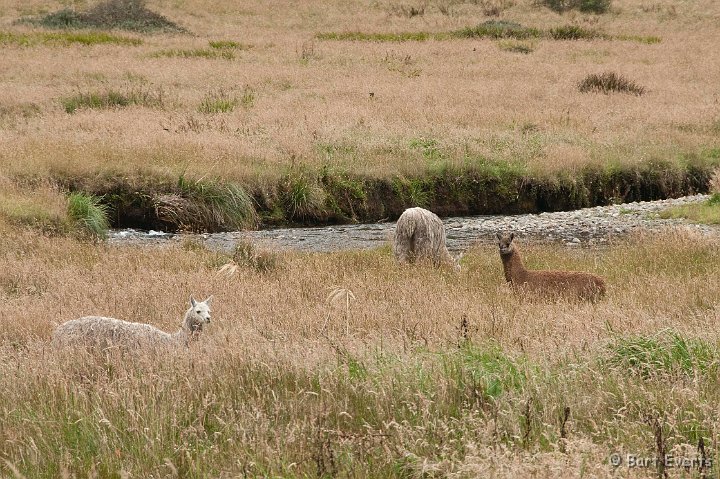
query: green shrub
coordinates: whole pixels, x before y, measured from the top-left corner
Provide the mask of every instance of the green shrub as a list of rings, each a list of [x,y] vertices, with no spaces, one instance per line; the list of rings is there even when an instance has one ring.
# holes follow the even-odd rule
[[[599,74],[591,74],[581,81],[578,86],[580,92],[584,93],[593,92],[608,94],[612,92],[617,92],[633,94],[638,96],[645,93],[645,88],[626,78],[614,72],[606,72]]]
[[[86,12],[78,12],[66,8],[38,18],[21,19],[21,22],[54,29],[85,28],[108,29],[121,29],[142,32],[186,32],[186,30],[161,15],[146,9],[144,0],[107,0],[96,5]]]
[[[502,20],[490,20],[480,24],[475,27],[468,27],[451,33],[451,36],[462,38],[509,38],[522,39],[533,38],[541,36],[541,31],[535,28],[524,27],[518,23]]]
[[[106,239],[109,228],[108,214],[109,210],[108,206],[102,203],[102,197],[98,197],[78,192],[69,194],[67,214],[72,224],[81,235],[88,235],[93,238],[102,239]]]
[[[547,7],[556,12],[561,13],[571,10],[578,10],[585,13],[603,14],[609,11],[611,4],[611,0],[537,0],[538,3]]]
[[[550,38],[557,40],[572,40],[606,38],[605,35],[595,30],[583,28],[583,27],[575,25],[566,25],[549,29],[547,33]]]

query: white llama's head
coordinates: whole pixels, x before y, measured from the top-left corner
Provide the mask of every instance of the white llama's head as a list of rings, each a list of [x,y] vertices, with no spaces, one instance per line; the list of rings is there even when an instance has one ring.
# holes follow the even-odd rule
[[[205,324],[209,324],[211,320],[211,310],[210,306],[213,298],[212,294],[205,301],[197,301],[191,296],[190,301],[191,306],[186,312],[184,325],[187,330],[192,333],[202,331]]]

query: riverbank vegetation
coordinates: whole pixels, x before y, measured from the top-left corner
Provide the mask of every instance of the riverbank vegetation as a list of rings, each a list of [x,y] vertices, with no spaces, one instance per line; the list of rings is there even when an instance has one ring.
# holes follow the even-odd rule
[[[254,246],[243,243],[233,254],[238,274],[217,274],[232,258],[192,241],[161,248],[107,245],[5,229],[0,240],[0,254],[5,265],[0,275],[0,291],[6,306],[0,313],[0,450],[2,475],[18,477],[98,476],[269,477],[475,477],[491,472],[493,477],[624,476],[639,470],[611,467],[607,458],[614,452],[652,458],[668,454],[699,459],[717,457],[720,338],[716,326],[720,318],[720,249],[716,239],[675,232],[617,240],[600,250],[544,246],[520,237],[529,267],[583,270],[601,274],[609,281],[608,297],[596,304],[556,302],[515,294],[505,285],[497,247],[486,237],[464,256],[462,272],[395,265],[389,249],[325,254],[273,253],[273,268],[258,268]],[[48,343],[54,324],[92,313],[151,323],[168,331],[177,329],[189,295],[204,296],[213,293],[213,322],[191,349],[160,356],[111,351],[101,355],[52,350]],[[651,467],[638,472],[655,478],[659,469]],[[696,462],[688,474],[703,475]]]
[[[710,186],[712,195],[704,202],[698,204],[688,205],[668,209],[660,213],[660,218],[683,218],[695,223],[720,225],[720,169],[717,169],[710,181]]]
[[[0,93],[0,172],[35,219],[25,223],[45,225],[56,211],[33,192],[47,184],[51,195],[79,192],[101,198],[110,212],[111,225],[173,229],[218,230],[262,224],[314,224],[395,218],[407,206],[424,205],[443,214],[506,213],[561,209],[706,191],[711,170],[720,163],[717,110],[708,103],[716,94],[713,80],[720,58],[706,42],[717,29],[717,2],[559,2],[504,1],[480,2],[306,2],[277,14],[275,7],[256,2],[238,9],[196,0],[180,3],[115,0],[57,12],[55,2],[11,2],[0,11],[0,46],[5,60]],[[212,209],[217,201],[241,207],[242,222],[192,212]],[[183,189],[181,179],[225,195],[210,197]],[[170,198],[189,210],[180,218],[162,214]],[[627,95],[614,90],[628,88],[643,95]]]

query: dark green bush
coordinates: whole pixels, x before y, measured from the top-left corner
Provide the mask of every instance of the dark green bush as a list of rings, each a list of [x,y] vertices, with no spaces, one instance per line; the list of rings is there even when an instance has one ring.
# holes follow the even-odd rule
[[[554,11],[561,13],[571,10],[578,10],[585,13],[603,14],[608,12],[610,8],[612,0],[538,0],[538,3],[547,7]]]
[[[47,28],[63,29],[75,28],[121,29],[142,32],[153,32],[157,31],[172,32],[187,32],[183,28],[161,15],[146,9],[145,0],[107,0],[97,4],[87,12],[79,12],[66,8],[38,18],[23,19],[22,22],[29,23]]]
[[[626,78],[614,72],[605,72],[598,74],[591,74],[581,81],[578,86],[580,92],[584,93],[595,92],[608,94],[612,92],[630,93],[638,96],[645,93],[645,88]]]
[[[456,37],[467,38],[506,38],[525,39],[541,36],[541,31],[535,28],[525,27],[517,23],[503,20],[490,20],[480,24],[475,27],[468,27],[464,29],[453,32],[452,35]]]
[[[575,25],[566,25],[548,29],[548,36],[553,39],[558,40],[573,40],[590,39],[605,38],[605,35],[595,30],[583,28],[583,27]]]

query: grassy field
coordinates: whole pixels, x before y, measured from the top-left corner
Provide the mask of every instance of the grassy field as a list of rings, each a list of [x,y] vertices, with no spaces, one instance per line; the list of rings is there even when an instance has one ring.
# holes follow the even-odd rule
[[[364,220],[396,216],[405,206],[422,205],[452,213],[573,207],[622,199],[678,194],[705,187],[708,168],[720,163],[716,76],[720,60],[714,41],[718,32],[719,5],[715,1],[614,0],[606,13],[558,12],[530,0],[305,1],[300,4],[252,2],[237,8],[201,0],[148,2],[147,7],[178,26],[157,32],[118,29],[46,29],[41,24],[61,8],[55,1],[1,2],[0,7],[0,50],[4,59],[0,82],[0,171],[27,209],[46,209],[46,197],[74,189],[101,196],[117,210],[113,223],[149,224],[168,194],[188,203],[212,203],[212,199],[178,187],[180,180],[238,185],[249,193],[265,222],[318,222]],[[225,223],[207,225],[194,216],[189,221],[199,229],[228,228]],[[86,2],[63,3],[82,13],[93,5]],[[474,201],[485,189],[500,200]],[[166,228],[188,226],[162,217]]]
[[[93,477],[438,477],[720,477],[719,468],[611,467],[610,454],[716,460],[720,447],[717,399],[720,394],[720,244],[716,238],[671,231],[615,240],[602,249],[573,249],[518,238],[529,267],[592,271],[607,278],[609,295],[595,305],[520,296],[505,285],[497,248],[481,241],[464,256],[462,272],[396,265],[388,249],[325,254],[254,252],[248,245],[238,251],[236,271],[221,269],[231,258],[192,241],[165,247],[112,246],[99,240],[110,224],[187,229],[249,229],[262,223],[355,221],[391,217],[409,205],[429,206],[440,213],[550,209],[706,190],[720,161],[717,77],[720,4],[714,1],[614,0],[605,13],[557,12],[546,6],[574,3],[551,0],[457,0],[252,2],[148,1],[148,13],[110,25],[118,11],[83,1],[0,0],[0,299],[0,476],[20,478]],[[192,348],[169,352],[110,351],[100,354],[52,349],[48,343],[55,324],[85,315],[107,315],[176,330],[190,299],[215,295],[212,325]],[[701,211],[716,214],[718,205],[710,202]]]
[[[716,400],[720,391],[720,245],[716,239],[682,233],[632,237],[600,250],[540,246],[519,238],[528,267],[580,269],[604,275],[610,288],[607,298],[594,305],[517,296],[504,283],[497,247],[479,244],[466,254],[461,272],[395,265],[388,249],[330,254],[270,253],[263,269],[248,261],[234,275],[216,274],[228,258],[192,242],[165,248],[115,247],[59,237],[42,237],[19,230],[5,230],[0,238],[0,290],[5,306],[0,313],[0,472],[5,477],[545,477],[660,477],[658,468],[612,468],[607,459],[614,452],[651,458],[664,455],[717,458],[720,429]],[[152,323],[170,332],[177,328],[190,296],[215,295],[213,320],[200,341],[189,349],[155,355],[117,351],[97,355],[52,349],[48,342],[54,324],[90,313]],[[669,477],[718,477],[717,464],[710,470],[668,468]]]

